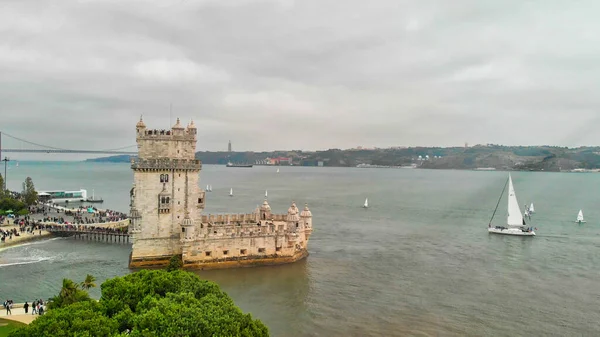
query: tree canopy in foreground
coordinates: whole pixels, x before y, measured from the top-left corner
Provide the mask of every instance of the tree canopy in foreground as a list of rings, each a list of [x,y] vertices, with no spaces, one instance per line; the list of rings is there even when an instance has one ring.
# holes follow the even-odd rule
[[[132,274],[107,280],[101,286],[102,294],[100,300],[96,301],[80,296],[72,304],[75,285],[70,282],[62,282],[71,290],[63,291],[53,300],[66,296],[71,300],[61,302],[62,306],[56,305],[29,325],[13,332],[11,336],[164,336],[269,336],[268,328],[259,320],[253,320],[250,314],[245,314],[234,304],[233,300],[214,283],[201,279],[195,274],[180,270],[168,271],[158,270],[143,270]]]

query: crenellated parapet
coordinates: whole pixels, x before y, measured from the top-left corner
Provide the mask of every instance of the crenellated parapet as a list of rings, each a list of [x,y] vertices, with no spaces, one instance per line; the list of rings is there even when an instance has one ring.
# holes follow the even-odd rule
[[[201,170],[202,166],[201,161],[196,159],[174,159],[166,158],[144,159],[134,157],[131,160],[131,168],[134,170],[152,170],[156,171],[165,170]]]

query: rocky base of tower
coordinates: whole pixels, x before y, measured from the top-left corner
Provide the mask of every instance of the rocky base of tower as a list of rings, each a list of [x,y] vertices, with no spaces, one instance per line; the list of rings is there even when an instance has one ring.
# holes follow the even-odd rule
[[[133,258],[130,254],[129,264],[129,268],[133,269],[158,268],[165,268],[170,264],[171,255],[165,256],[153,256],[139,257]]]
[[[197,261],[184,261],[183,268],[188,269],[208,270],[221,269],[277,265],[292,263],[299,261],[307,257],[309,254],[307,250],[303,249],[290,256],[268,255],[236,257],[201,262]],[[164,268],[168,266],[172,256],[153,256],[133,258],[130,255],[129,268],[133,269],[156,268]]]
[[[291,256],[269,255],[263,255],[236,257],[207,261],[192,261],[194,262],[184,261],[184,269],[191,269],[208,270],[219,269],[226,269],[233,268],[278,265],[292,263],[296,262],[305,258],[309,255],[308,251],[306,249],[302,249]]]

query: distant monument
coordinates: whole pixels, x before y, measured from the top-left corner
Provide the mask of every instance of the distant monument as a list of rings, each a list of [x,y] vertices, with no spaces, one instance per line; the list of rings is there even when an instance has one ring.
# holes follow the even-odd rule
[[[141,118],[136,127],[136,139],[138,146],[138,157],[132,159],[131,164],[134,174],[134,183],[130,193],[131,221],[129,231],[133,239],[132,251],[129,264],[131,268],[166,266],[173,255],[181,256],[184,267],[191,268],[212,269],[289,263],[297,261],[307,256],[307,244],[312,232],[312,215],[307,205],[302,212],[293,202],[286,214],[272,214],[267,199],[251,213],[239,214],[200,215],[205,206],[205,193],[199,186],[201,162],[195,158],[197,130],[193,122],[184,128],[178,120],[171,130],[148,130]]]
[[[232,151],[232,147],[231,140],[229,140],[228,147],[228,152],[231,153]]]

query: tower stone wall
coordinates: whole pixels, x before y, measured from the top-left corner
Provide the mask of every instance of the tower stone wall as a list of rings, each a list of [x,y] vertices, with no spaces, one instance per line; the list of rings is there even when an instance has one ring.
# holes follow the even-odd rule
[[[131,193],[133,248],[132,246],[131,266],[143,266],[149,261],[164,260],[182,253],[181,236],[183,222],[186,212],[192,219],[200,216],[201,210],[204,206],[204,193],[199,187],[200,161],[195,159],[197,130],[192,121],[185,129],[178,118],[176,124],[169,130],[148,130],[141,118],[136,127],[136,140],[138,147],[138,156],[131,163],[134,174],[134,186]],[[132,219],[135,212],[136,220]]]

